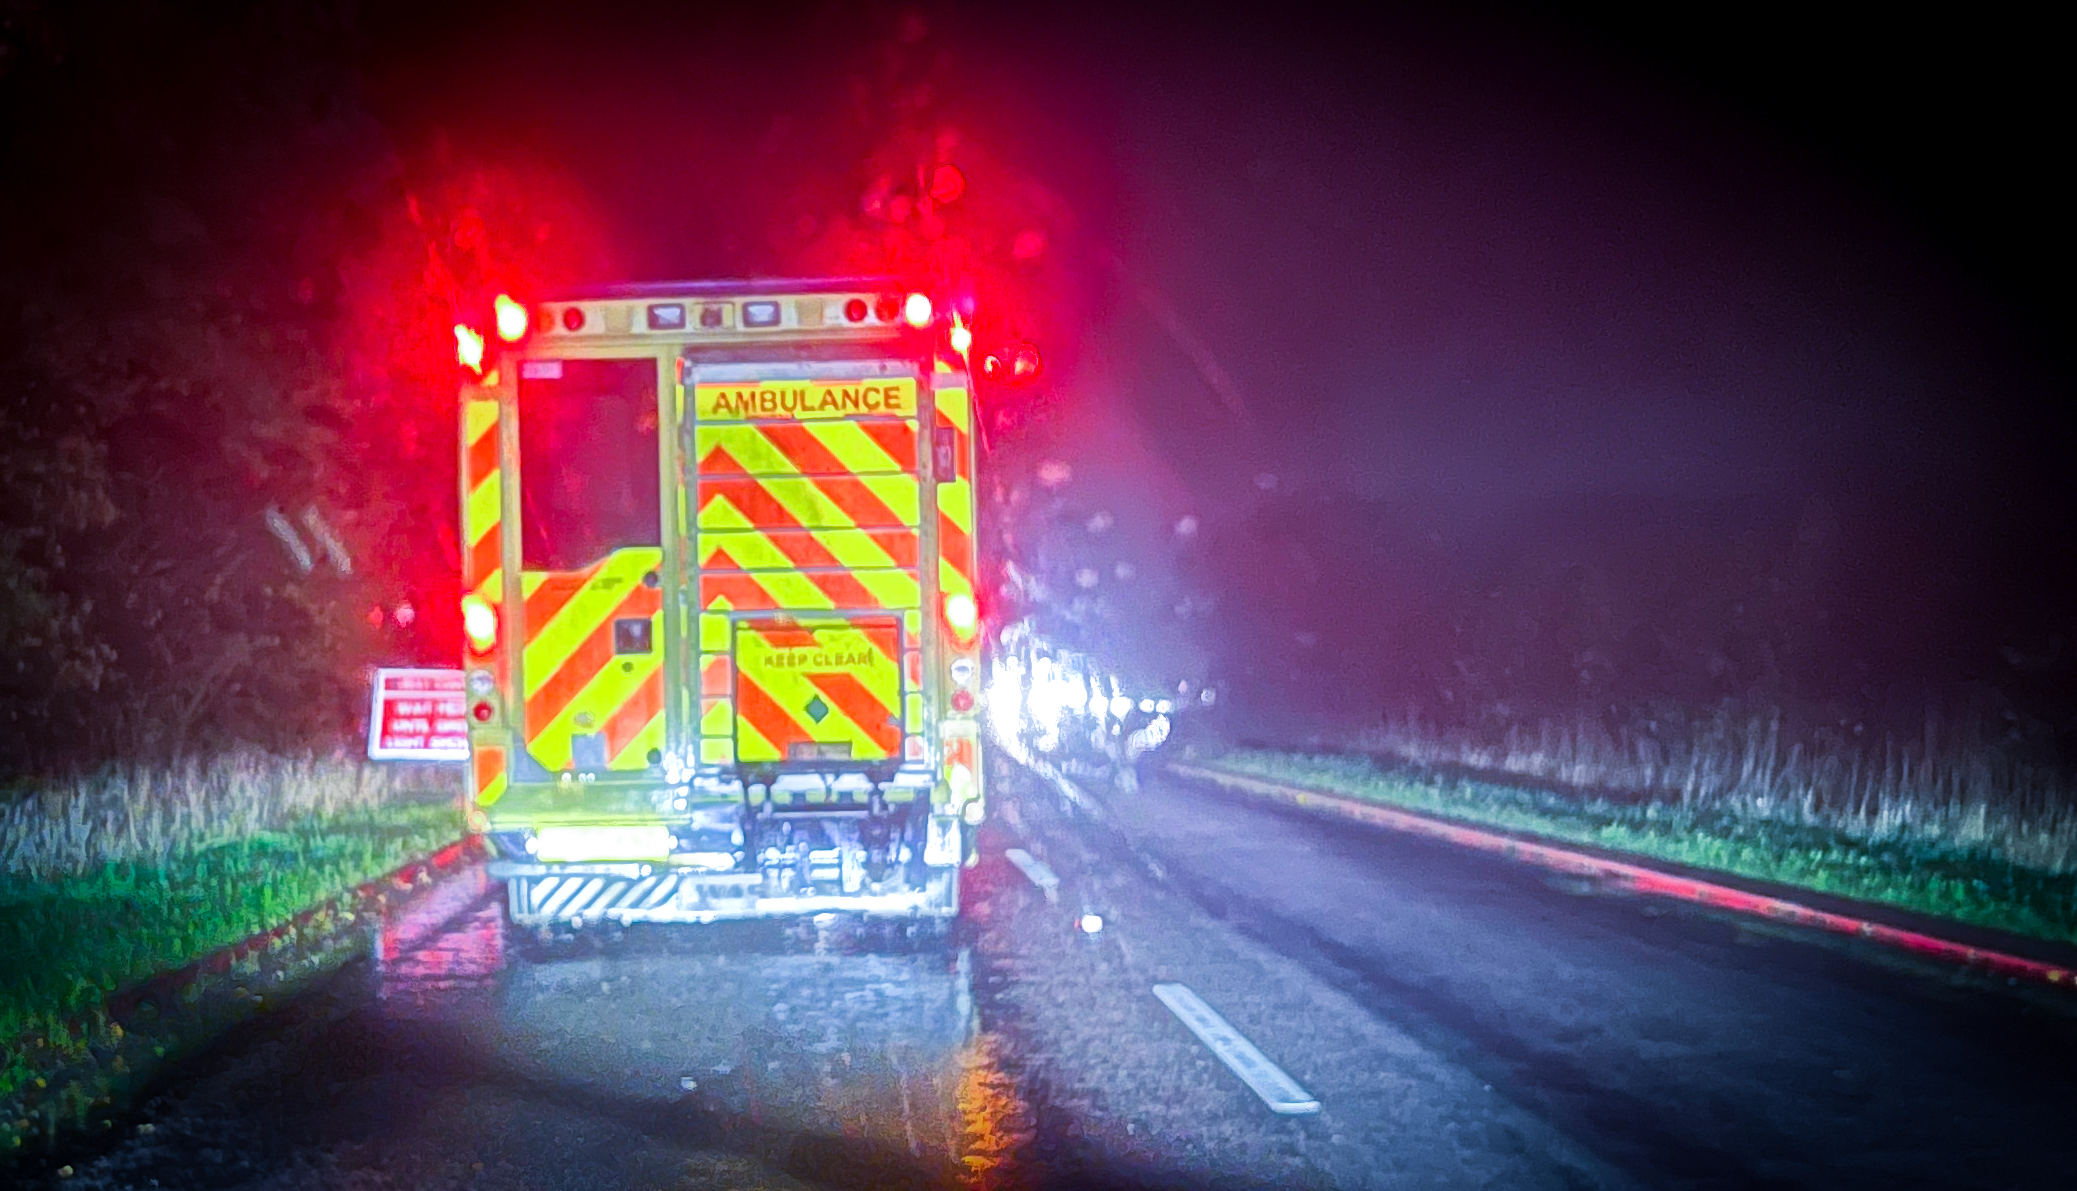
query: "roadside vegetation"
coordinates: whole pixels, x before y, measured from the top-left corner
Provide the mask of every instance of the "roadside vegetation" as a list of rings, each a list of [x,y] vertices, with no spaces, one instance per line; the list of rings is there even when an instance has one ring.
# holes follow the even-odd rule
[[[1983,751],[1940,751],[1937,736],[1918,748],[1889,743],[1873,762],[1859,749],[1816,750],[1784,740],[1778,723],[1763,718],[1723,719],[1694,734],[1683,752],[1548,724],[1486,742],[1399,722],[1362,735],[1351,749],[1333,752],[1238,749],[1215,758],[1213,766],[1464,821],[1863,900],[2051,941],[2077,943],[2077,818],[2046,776]]]
[[[0,1101],[5,1101],[42,1066],[78,1053],[109,1030],[106,1006],[111,995],[258,933],[453,841],[460,826],[447,780],[419,770],[383,770],[350,758],[287,759],[249,752],[172,766],[113,770],[95,777],[41,786],[0,808],[0,997]]]

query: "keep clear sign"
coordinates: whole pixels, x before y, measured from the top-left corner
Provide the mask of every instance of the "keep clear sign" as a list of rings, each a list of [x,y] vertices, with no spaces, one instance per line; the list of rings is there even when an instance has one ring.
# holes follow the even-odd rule
[[[367,754],[373,760],[444,761],[470,758],[467,730],[465,678],[461,670],[427,669],[379,669],[375,672]]]

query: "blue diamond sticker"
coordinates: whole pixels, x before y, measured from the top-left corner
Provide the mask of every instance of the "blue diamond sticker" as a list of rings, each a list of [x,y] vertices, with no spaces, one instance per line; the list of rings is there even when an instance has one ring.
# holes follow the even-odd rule
[[[830,706],[817,694],[804,708],[807,715],[817,724],[823,721],[830,713]]]

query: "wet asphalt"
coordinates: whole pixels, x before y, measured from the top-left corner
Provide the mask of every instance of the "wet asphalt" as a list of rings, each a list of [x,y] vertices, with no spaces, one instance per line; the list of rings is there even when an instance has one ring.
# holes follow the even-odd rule
[[[961,921],[946,937],[842,919],[629,931],[543,945],[503,929],[495,886],[475,877],[452,882],[385,927],[369,961],[248,1025],[189,1063],[101,1146],[11,1172],[27,1185],[110,1188],[1522,1187],[2069,1187],[2077,1163],[2077,1006],[1862,948],[1633,897],[1359,826],[1327,821],[1158,778],[1131,792],[1068,786],[1004,765]],[[1276,1116],[1151,994],[1167,982],[1186,983],[1322,1104],[1317,1115]],[[1051,899],[1002,856],[1020,846],[1060,875]]]

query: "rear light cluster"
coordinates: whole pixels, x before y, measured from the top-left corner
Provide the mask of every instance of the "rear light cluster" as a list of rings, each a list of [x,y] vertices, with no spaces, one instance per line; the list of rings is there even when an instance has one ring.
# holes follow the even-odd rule
[[[496,647],[498,640],[498,616],[495,607],[480,596],[471,594],[462,600],[463,627],[465,636],[472,651],[479,655],[490,653]]]
[[[980,622],[978,606],[973,596],[965,593],[950,593],[943,598],[944,621],[954,640],[962,646],[970,646],[979,638]]]

